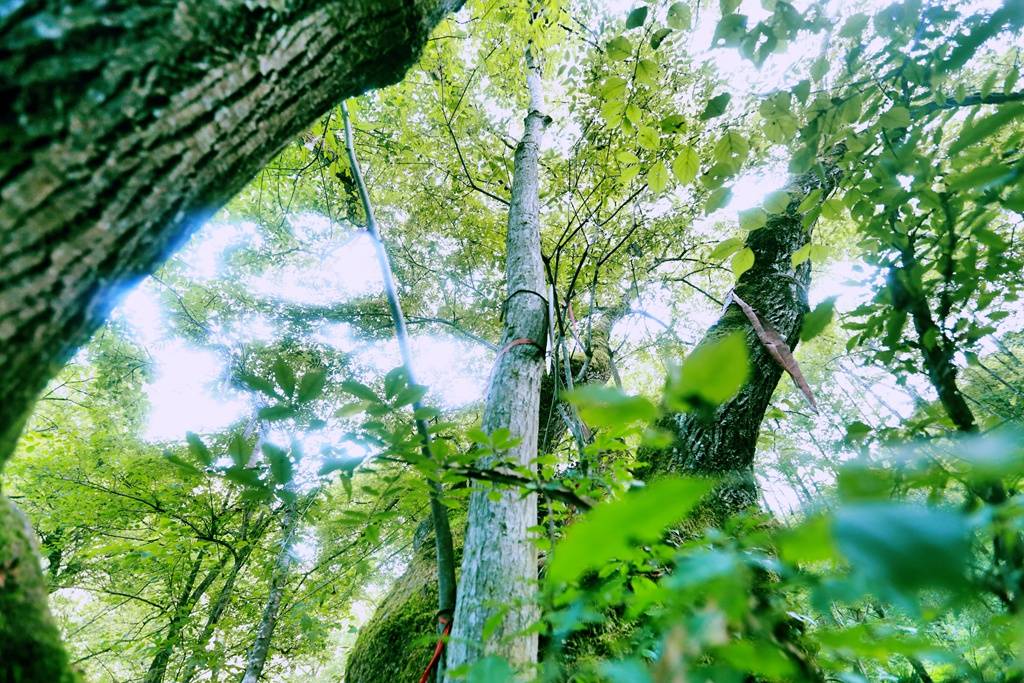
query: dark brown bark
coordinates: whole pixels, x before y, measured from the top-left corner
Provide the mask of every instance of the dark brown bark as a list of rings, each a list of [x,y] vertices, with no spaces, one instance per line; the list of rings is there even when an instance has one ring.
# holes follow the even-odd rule
[[[889,284],[894,304],[907,310],[912,320],[925,370],[946,413],[959,431],[970,433],[977,431],[976,419],[957,383],[957,369],[954,363],[956,348],[937,323],[932,313],[928,300],[921,287],[918,262],[913,239],[908,237],[908,243],[900,249],[899,262],[890,269]]]
[[[284,144],[340,99],[397,81],[417,57],[432,27],[459,0],[288,0],[257,2],[118,2],[38,0],[14,4],[0,19],[0,133],[6,147],[0,161],[0,390],[0,465],[9,456],[33,399],[46,382],[102,322],[120,294],[159,265],[200,224],[244,186]]]
[[[673,435],[673,442],[665,449],[642,452],[639,459],[647,463],[643,476],[671,473],[704,475],[718,478],[722,481],[694,523],[720,525],[732,514],[757,505],[758,495],[753,469],[757,441],[763,417],[783,371],[759,340],[746,316],[738,305],[730,304],[699,344],[711,344],[739,330],[745,335],[750,361],[750,374],[747,382],[733,398],[720,405],[710,417],[696,412],[666,414],[658,424]],[[827,171],[815,170],[794,179],[789,186],[790,202],[785,212],[770,216],[765,226],[748,234],[746,244],[755,254],[755,265],[739,278],[735,291],[756,313],[762,322],[772,326],[792,349],[796,346],[807,304],[811,264],[809,260],[794,269],[791,256],[809,240],[809,226],[805,227],[798,206],[815,188],[830,192],[839,178],[833,166]]]

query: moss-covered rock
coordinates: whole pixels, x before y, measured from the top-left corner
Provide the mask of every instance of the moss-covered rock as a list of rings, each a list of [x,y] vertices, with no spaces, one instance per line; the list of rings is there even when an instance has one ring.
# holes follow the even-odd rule
[[[437,639],[438,586],[433,532],[423,532],[430,527],[427,519],[417,534],[413,556],[404,574],[396,581],[371,618],[361,630],[347,659],[345,679],[346,683],[392,683],[418,680],[431,659]],[[453,521],[453,532],[457,563],[461,558],[462,543],[461,522]]]
[[[33,533],[26,519],[6,497],[0,495],[0,681],[7,683],[77,683],[81,679],[72,669],[67,655],[62,646],[60,634],[48,609],[46,587],[39,561],[39,556]]]

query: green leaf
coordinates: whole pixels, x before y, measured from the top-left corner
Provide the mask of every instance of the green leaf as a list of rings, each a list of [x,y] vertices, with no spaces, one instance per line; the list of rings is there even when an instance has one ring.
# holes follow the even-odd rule
[[[699,169],[699,159],[695,150],[691,147],[687,146],[682,149],[672,164],[672,169],[673,173],[679,182],[685,184],[689,184],[695,179]]]
[[[272,478],[279,484],[284,485],[291,481],[293,474],[293,470],[292,463],[286,451],[278,446],[264,441],[261,445],[261,449],[268,461]]]
[[[609,41],[606,45],[607,54],[609,58],[615,61],[619,61],[627,59],[632,55],[633,47],[631,42],[626,36],[619,36]]]
[[[547,580],[556,585],[577,580],[590,570],[599,569],[614,560],[628,560],[635,556],[637,545],[657,541],[668,526],[682,519],[712,487],[711,483],[703,480],[684,478],[662,478],[642,489],[627,494],[616,500],[598,505],[581,519],[569,527],[561,541],[556,545],[547,568]]]
[[[653,127],[647,126],[640,126],[637,132],[637,141],[640,146],[650,151],[656,151],[660,143],[658,132]]]
[[[804,562],[818,562],[831,560],[835,558],[837,551],[832,536],[832,519],[822,513],[804,520],[798,526],[781,530],[778,542],[779,553],[783,560],[794,564]]]
[[[716,28],[712,43],[713,47],[738,47],[745,36],[748,18],[744,15],[740,14],[728,14],[721,19]]]
[[[295,377],[293,369],[290,366],[283,358],[278,358],[275,362],[273,368],[273,373],[278,384],[287,396],[291,396],[295,388]]]
[[[734,275],[737,279],[744,273],[754,266],[755,260],[755,254],[751,248],[745,247],[734,255],[732,259],[731,266]]]
[[[828,72],[829,64],[828,60],[823,57],[816,59],[811,66],[810,71],[810,75],[814,81],[821,81]]]
[[[806,212],[818,205],[823,193],[821,188],[816,188],[809,193],[798,206],[798,211],[802,213]]]
[[[731,237],[719,243],[712,251],[709,258],[715,261],[721,261],[728,257],[744,246],[744,240],[738,237]]]
[[[665,403],[670,409],[685,410],[719,405],[733,397],[743,385],[749,373],[749,361],[745,335],[742,331],[735,331],[725,336],[701,343],[684,361],[678,369],[670,374],[666,389]]]
[[[659,160],[654,163],[649,170],[646,176],[646,181],[649,188],[655,195],[660,194],[667,187],[668,179],[668,171],[663,162]]]
[[[516,680],[514,671],[508,662],[503,658],[491,655],[477,661],[469,668],[464,680],[468,683],[511,683]]]
[[[630,396],[615,388],[598,385],[587,385],[562,394],[563,399],[577,407],[587,423],[597,427],[609,427],[613,428],[624,427],[637,422],[650,422],[658,416],[658,410],[650,400],[640,396]]]
[[[1000,106],[996,112],[979,120],[972,121],[969,125],[965,125],[950,148],[950,154],[956,154],[988,137],[993,135],[1010,122],[1024,119],[1024,102]]]
[[[820,303],[811,311],[805,314],[800,333],[801,340],[806,342],[812,339],[824,331],[831,322],[834,315],[834,306],[837,297],[833,296],[826,299]]]
[[[778,190],[767,195],[763,204],[765,210],[770,214],[777,214],[785,212],[789,206],[790,196],[785,190]]]
[[[344,392],[350,394],[366,401],[370,401],[374,403],[380,403],[381,401],[374,391],[367,386],[357,381],[352,380],[348,380],[340,383],[340,389]]]
[[[745,230],[749,231],[756,230],[762,227],[766,224],[768,215],[763,209],[755,207],[744,211],[739,212],[738,217],[740,227]]]
[[[730,188],[724,187],[719,187],[709,194],[704,207],[705,213],[709,214],[726,205],[732,196],[732,192]]]
[[[634,8],[629,13],[626,20],[626,29],[629,30],[637,28],[641,26],[645,23],[648,13],[648,7],[644,6]]]
[[[688,4],[683,2],[675,2],[669,7],[667,15],[667,22],[670,27],[674,29],[684,31],[689,29],[691,25],[691,11]]]
[[[295,408],[286,404],[275,404],[277,405],[268,406],[261,408],[258,412],[258,416],[262,419],[269,421],[275,421],[289,418],[295,414]]]
[[[867,502],[843,505],[836,513],[833,529],[837,545],[856,573],[862,575],[869,585],[888,585],[907,591],[922,588],[940,587],[954,590],[966,587],[966,571],[972,556],[970,545],[970,528],[964,516],[951,510],[938,510],[915,504],[886,502]]]
[[[624,98],[627,86],[627,82],[624,78],[617,76],[610,76],[604,82],[599,90],[600,96],[606,100],[620,100]]]
[[[810,256],[811,248],[811,244],[805,244],[794,252],[791,257],[791,265],[795,268],[807,260]]]
[[[236,376],[240,382],[252,389],[273,397],[278,396],[275,386],[267,380],[252,374],[241,372]]]
[[[412,385],[404,389],[398,393],[394,400],[394,407],[400,407],[418,402],[424,397],[428,390],[427,386],[419,385]]]
[[[879,124],[884,128],[901,128],[909,126],[911,122],[910,113],[906,107],[896,106],[882,114],[879,120]]]
[[[325,459],[319,470],[319,476],[325,476],[335,471],[342,471],[350,477],[355,468],[362,462],[362,458],[346,458],[344,459],[336,458]]]
[[[388,399],[392,399],[406,384],[407,380],[406,374],[404,366],[399,366],[394,368],[385,375],[384,382],[384,386],[385,394]]]
[[[665,39],[672,33],[672,29],[668,28],[662,28],[651,35],[650,44],[652,49],[657,50]]]
[[[715,158],[719,161],[728,161],[736,163],[741,163],[746,157],[749,150],[749,145],[745,137],[737,131],[733,130],[728,132],[720,139],[715,148]]]
[[[715,96],[709,100],[700,116],[700,120],[708,120],[719,116],[725,113],[727,107],[731,99],[731,94],[727,92]]]
[[[249,443],[241,432],[234,434],[228,445],[228,452],[236,466],[243,467],[247,464],[251,454],[251,449]]]
[[[1006,164],[994,163],[979,167],[965,173],[950,178],[947,183],[951,189],[958,190],[969,188],[985,188],[1002,186],[1015,177],[1013,169]]]
[[[213,460],[212,454],[199,436],[193,432],[190,431],[186,433],[186,440],[188,444],[190,453],[200,462],[205,466],[209,466]]]
[[[836,197],[831,197],[821,204],[821,216],[827,219],[833,220],[841,217],[845,207],[842,201]]]
[[[637,62],[635,71],[636,81],[646,85],[652,86],[658,84],[659,69],[658,65],[653,61],[649,59],[642,59]]]
[[[300,402],[306,402],[314,400],[320,397],[323,391],[326,381],[327,374],[325,369],[316,369],[308,372],[300,379],[297,400]]]

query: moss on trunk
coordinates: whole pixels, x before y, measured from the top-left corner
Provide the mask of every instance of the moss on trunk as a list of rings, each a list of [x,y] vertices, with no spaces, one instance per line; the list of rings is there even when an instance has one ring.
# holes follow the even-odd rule
[[[48,610],[46,585],[38,560],[38,550],[31,528],[22,513],[6,497],[0,496],[0,681],[15,683],[75,683],[81,679],[73,670],[62,645],[60,633]]]

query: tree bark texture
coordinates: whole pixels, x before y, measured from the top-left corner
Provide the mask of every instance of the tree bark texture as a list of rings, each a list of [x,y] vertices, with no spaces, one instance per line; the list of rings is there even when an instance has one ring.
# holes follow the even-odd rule
[[[531,99],[522,137],[516,149],[506,244],[506,274],[507,290],[503,339],[491,376],[482,421],[486,433],[506,427],[519,442],[503,456],[528,467],[537,454],[540,386],[544,370],[544,342],[547,331],[547,306],[539,229],[539,163],[541,138],[549,119],[542,111],[540,72],[527,54],[527,83]],[[489,488],[476,483],[470,498],[460,580],[448,654],[448,671],[487,655],[501,656],[520,669],[536,663],[538,635],[521,633],[537,618],[534,597],[537,568],[536,550],[526,532],[537,520],[537,495],[522,496],[518,491],[501,491],[497,500],[491,500]],[[501,620],[485,638],[484,627],[493,616]]]
[[[6,147],[0,158],[0,397],[0,469],[10,455],[38,392],[103,321],[120,295],[155,268],[219,207],[239,191],[287,142],[337,101],[397,81],[416,60],[434,25],[461,0],[252,0],[112,3],[95,0],[26,0],[0,9],[0,136]],[[0,680],[59,681],[71,678],[42,592],[6,582],[0,584],[0,642],[15,649],[0,659]],[[12,514],[3,514],[4,555],[16,554],[26,581],[37,573],[38,559]]]
[[[22,682],[75,683],[81,679],[72,669],[62,645],[60,633],[48,610],[46,584],[40,568],[34,535],[27,521],[10,500],[0,496],[0,681]]]
[[[718,406],[711,417],[694,412],[666,414],[658,424],[673,435],[672,443],[665,449],[641,452],[640,459],[648,464],[644,476],[672,473],[704,475],[720,479],[721,483],[692,521],[700,525],[720,525],[732,514],[757,505],[758,497],[753,465],[761,422],[783,371],[757,337],[750,322],[739,306],[734,303],[727,306],[721,317],[708,331],[699,344],[711,344],[737,331],[745,335],[750,362],[750,373],[747,381],[735,396]],[[793,268],[792,255],[809,241],[809,226],[805,227],[798,207],[811,191],[821,188],[826,195],[835,187],[839,175],[832,165],[795,177],[787,188],[790,198],[786,212],[770,215],[766,225],[748,235],[746,244],[755,254],[755,265],[739,277],[735,292],[753,309],[764,324],[770,325],[791,348],[795,348],[808,303],[807,298],[812,266],[809,260]]]
[[[361,630],[346,662],[346,682],[351,683],[388,683],[393,680],[416,679],[429,660],[429,650],[418,644],[429,641],[434,632],[434,611],[438,603],[437,563],[429,551],[430,535],[426,532],[417,543],[409,567],[390,589],[366,625]],[[609,338],[612,326],[624,313],[622,306],[600,310],[594,314],[585,357],[573,356],[571,365],[576,376],[583,370],[582,383],[605,384],[611,375],[611,352]],[[568,429],[557,408],[558,400],[554,370],[543,375],[538,412],[540,431],[537,453],[547,453],[557,445]],[[456,559],[462,553],[463,539],[457,534],[452,541]],[[428,519],[419,526],[429,530]]]
[[[340,99],[397,81],[416,59],[432,28],[459,0],[255,0],[108,3],[95,0],[32,0],[8,5],[0,14],[0,134],[6,145],[0,160],[0,395],[0,465],[8,457],[36,394],[104,319],[120,294],[154,269],[198,226],[245,185],[289,140]]]

